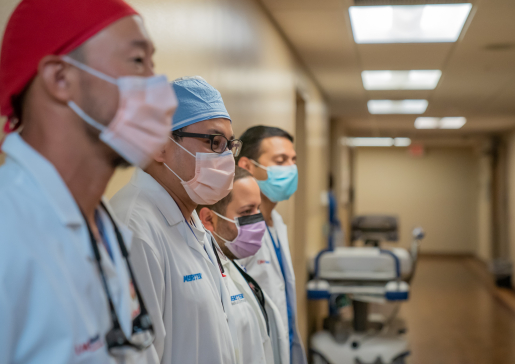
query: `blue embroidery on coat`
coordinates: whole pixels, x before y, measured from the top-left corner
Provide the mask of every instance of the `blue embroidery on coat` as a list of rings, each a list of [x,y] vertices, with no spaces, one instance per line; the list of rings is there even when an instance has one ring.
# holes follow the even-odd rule
[[[182,282],[189,282],[198,280],[202,279],[202,277],[201,273],[195,273],[197,274],[186,275],[182,278],[185,280]]]

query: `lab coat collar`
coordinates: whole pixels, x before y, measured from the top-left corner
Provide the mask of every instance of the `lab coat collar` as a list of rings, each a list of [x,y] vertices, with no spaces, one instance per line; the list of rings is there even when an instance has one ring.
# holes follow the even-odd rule
[[[49,204],[53,206],[62,224],[68,226],[81,226],[84,222],[83,217],[77,204],[58,172],[53,165],[23,140],[18,133],[12,133],[5,138],[2,148],[6,155],[20,165],[34,178],[36,182],[42,189],[48,199]]]
[[[132,244],[132,240],[133,234],[131,230],[125,225],[118,220],[116,216],[109,203],[105,197],[102,197],[102,201],[108,212],[110,214],[122,236],[124,244],[129,252]]]
[[[131,180],[131,183],[145,191],[163,215],[170,227],[173,226],[185,220],[177,204],[166,190],[150,175],[142,170],[137,168]]]

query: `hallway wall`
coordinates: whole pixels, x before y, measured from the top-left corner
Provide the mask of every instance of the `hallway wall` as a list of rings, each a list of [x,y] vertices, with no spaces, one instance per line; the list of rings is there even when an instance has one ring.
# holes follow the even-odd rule
[[[484,152],[479,158],[478,162],[479,174],[479,189],[477,198],[478,204],[478,224],[478,244],[476,253],[478,258],[485,262],[489,262],[492,258],[492,233],[493,235],[492,226],[492,157]]]
[[[507,198],[506,196],[507,213],[508,245],[507,249],[512,263],[515,263],[515,229],[513,225],[515,221],[515,131],[506,136],[508,160],[507,158]],[[513,284],[515,288],[515,279]]]
[[[420,158],[414,158],[409,155],[406,148],[355,148],[355,186],[356,190],[355,207],[355,214],[391,214],[399,216],[400,230],[400,245],[406,247],[410,245],[412,228],[420,225],[425,229],[426,235],[421,248],[425,253],[476,253],[478,230],[477,226],[478,206],[477,202],[478,184],[478,158],[473,148],[428,148],[426,155]]]
[[[328,117],[325,102],[317,86],[300,65],[285,40],[258,3],[253,0],[128,0],[142,14],[157,50],[154,58],[157,73],[164,73],[171,79],[188,75],[200,75],[220,91],[233,121],[233,128],[237,137],[250,126],[262,124],[280,127],[295,135],[296,93],[302,95],[306,102],[306,114],[305,123],[306,137],[303,154],[307,157],[306,166],[307,174],[305,204],[306,208],[305,226],[295,226],[294,220],[295,198],[279,204],[278,209],[289,226],[290,247],[297,277],[299,324],[303,338],[307,341],[307,313],[305,293],[307,251],[316,251],[323,240],[322,230],[325,219],[325,209],[320,202],[320,195],[327,187],[329,156],[328,143]],[[106,193],[109,198],[129,180],[133,169],[119,170],[110,182]],[[0,6],[0,29],[4,27],[8,16],[18,1],[8,0]],[[292,237],[295,230],[303,232],[304,242],[297,244]]]

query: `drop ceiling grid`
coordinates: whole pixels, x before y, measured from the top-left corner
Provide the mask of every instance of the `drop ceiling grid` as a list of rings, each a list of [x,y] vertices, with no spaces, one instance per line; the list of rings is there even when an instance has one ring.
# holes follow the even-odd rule
[[[365,128],[378,127],[380,133],[387,125],[407,131],[414,132],[413,123],[416,116],[394,116],[370,115],[366,107],[367,99],[380,99],[427,98],[430,102],[425,114],[430,116],[462,115],[470,117],[481,116],[478,120],[469,123],[461,130],[488,130],[513,127],[513,122],[489,123],[491,117],[505,116],[510,120],[515,120],[515,48],[503,51],[488,51],[483,48],[490,43],[515,43],[515,2],[503,0],[486,0],[472,1],[476,12],[460,41],[455,43],[399,44],[354,44],[347,14],[348,7],[354,5],[353,0],[341,0],[339,8],[336,1],[296,0],[263,0],[274,16],[328,95],[333,116],[347,121],[349,127],[358,123]],[[441,69],[444,73],[435,91],[364,91],[361,80],[361,71],[377,69],[407,70],[412,69]],[[335,16],[335,11],[342,11],[339,15]],[[310,36],[303,36],[308,31]]]

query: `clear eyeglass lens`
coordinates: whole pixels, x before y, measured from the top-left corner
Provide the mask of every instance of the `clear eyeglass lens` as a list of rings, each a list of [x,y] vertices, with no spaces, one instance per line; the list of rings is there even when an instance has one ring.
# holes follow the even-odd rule
[[[227,146],[227,140],[225,137],[221,136],[216,136],[213,138],[212,147],[213,151],[217,153],[223,153],[225,150]]]
[[[239,154],[241,150],[242,145],[241,141],[237,140],[233,141],[232,140],[231,150],[234,156],[237,157]]]

